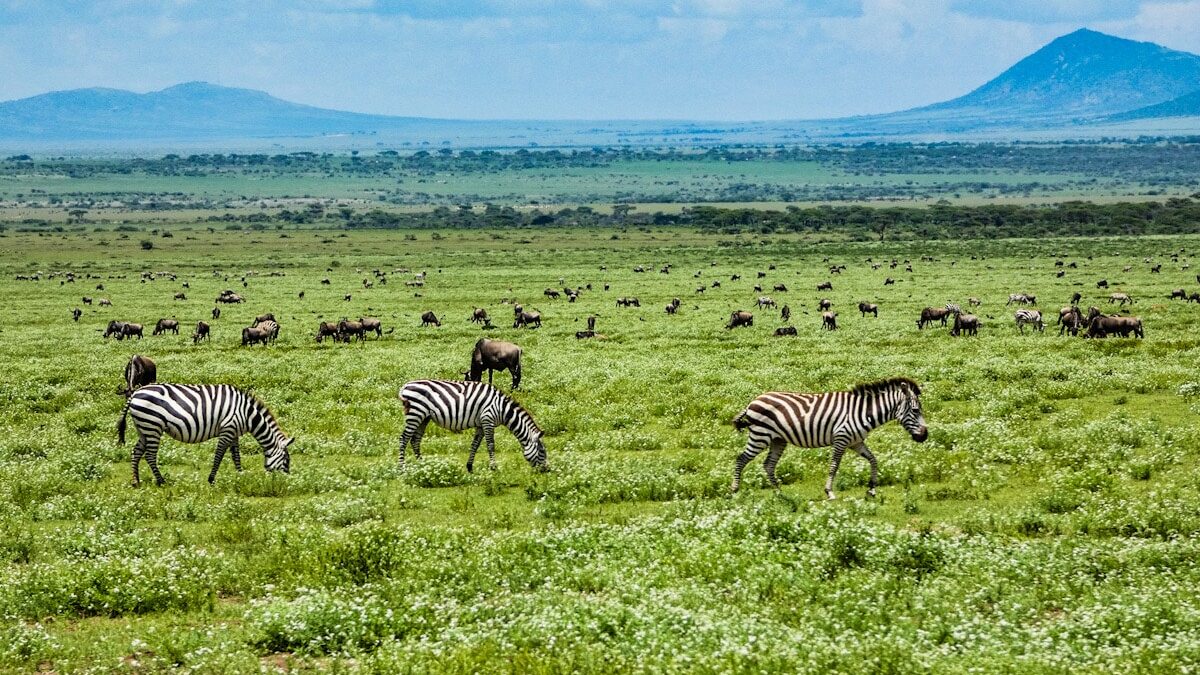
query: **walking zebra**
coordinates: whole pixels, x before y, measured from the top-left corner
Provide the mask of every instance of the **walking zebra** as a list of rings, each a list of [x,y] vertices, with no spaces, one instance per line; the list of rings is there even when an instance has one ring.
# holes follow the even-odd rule
[[[199,443],[219,437],[208,482],[213,483],[225,452],[230,450],[236,471],[241,471],[241,459],[238,440],[244,433],[250,432],[264,449],[265,470],[290,472],[290,458],[288,448],[295,440],[285,436],[268,408],[254,397],[230,385],[203,385],[151,384],[136,390],[130,397],[117,426],[119,444],[124,444],[128,416],[132,415],[139,437],[132,453],[132,485],[139,485],[139,464],[144,456],[160,486],[164,481],[157,464],[157,453],[163,433],[176,440],[187,443]]]
[[[543,471],[549,469],[541,431],[528,412],[512,399],[491,385],[472,381],[418,380],[406,383],[398,392],[405,411],[405,427],[400,441],[399,462],[404,466],[406,446],[411,442],[414,454],[419,460],[421,441],[430,420],[451,431],[476,430],[466,466],[467,472],[472,472],[474,459],[481,442],[486,439],[489,457],[489,469],[496,470],[494,428],[499,425],[508,428],[522,446],[523,454],[531,466]]]
[[[812,393],[768,392],[754,399],[733,423],[737,430],[750,429],[746,449],[737,457],[731,491],[738,491],[743,468],[767,447],[771,448],[764,462],[765,473],[774,487],[780,486],[775,469],[788,443],[805,448],[832,447],[832,460],[825,486],[826,497],[834,499],[833,485],[844,451],[850,447],[869,462],[871,471],[867,496],[875,496],[878,479],[877,461],[864,442],[871,430],[893,419],[897,419],[916,443],[924,442],[928,434],[920,403],[920,388],[908,378],[894,378],[855,386],[849,391]]]
[[[1026,324],[1031,325],[1040,332],[1045,330],[1040,310],[1019,309],[1014,314],[1016,326],[1023,335]]]

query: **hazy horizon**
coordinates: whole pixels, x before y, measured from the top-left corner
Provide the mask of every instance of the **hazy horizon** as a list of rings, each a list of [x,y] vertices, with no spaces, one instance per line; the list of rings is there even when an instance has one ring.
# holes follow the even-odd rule
[[[963,95],[1056,37],[1083,27],[1190,52],[1200,52],[1200,1],[1091,1],[990,3],[982,0],[819,0],[805,3],[782,0],[575,1],[560,3],[508,1],[268,0],[252,6],[234,2],[75,0],[51,5],[27,0],[0,0],[0,60],[9,76],[0,87],[0,99],[11,100],[57,90],[102,86],[146,93],[191,80],[266,91],[282,99],[325,108],[375,114],[458,119],[653,120],[780,120],[817,119],[891,112]]]

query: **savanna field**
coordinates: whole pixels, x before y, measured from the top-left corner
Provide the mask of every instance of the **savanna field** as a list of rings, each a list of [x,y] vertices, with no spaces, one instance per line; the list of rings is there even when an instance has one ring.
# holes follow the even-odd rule
[[[0,603],[0,667],[11,672],[331,670],[349,672],[1188,672],[1200,667],[1200,332],[1200,305],[1167,299],[1175,287],[1197,292],[1196,236],[825,244],[792,235],[719,235],[656,227],[474,231],[215,230],[184,224],[167,236],[103,229],[62,233],[5,231],[0,244]],[[838,501],[823,500],[830,451],[789,447],[780,465],[781,491],[769,490],[758,458],[735,497],[728,493],[734,460],[747,441],[729,423],[759,392],[833,390],[898,375],[919,382],[930,439],[918,445],[894,422],[867,438],[880,466],[880,496],[867,500],[868,463],[848,452],[837,479]],[[129,446],[115,443],[123,365],[134,353],[152,357],[162,382],[236,384],[266,401],[294,442],[290,475],[265,473],[258,444],[243,436],[243,473],[226,460],[213,487],[206,482],[214,447],[165,440],[159,458],[167,485],[130,488]],[[531,472],[511,434],[497,430],[498,472],[463,469],[472,436],[429,427],[419,460],[396,466],[403,414],[396,390],[409,379],[461,379],[476,339],[486,335],[523,346],[524,378],[515,396],[544,430],[551,473]],[[1060,337],[1054,320],[1075,291],[1107,313],[1109,292],[1129,292],[1146,339]],[[979,336],[955,338],[942,326],[917,330],[920,310],[981,298]],[[378,316],[387,334],[347,345],[313,340],[319,321]],[[1009,293],[1034,293],[1048,325],[1044,333],[1016,331]],[[271,346],[241,347],[240,330],[265,311],[275,313],[282,333]],[[790,306],[797,337],[773,337],[780,311],[753,307],[759,294]],[[105,340],[102,329],[112,319],[145,324],[144,340]],[[541,329],[514,329],[507,298],[543,313]],[[214,297],[228,287],[247,299],[210,320]],[[841,329],[823,332],[816,304],[830,298]],[[543,289],[587,286],[576,303],[545,298]],[[189,335],[199,319],[213,324],[212,341],[193,346]],[[488,332],[467,321],[474,307],[486,307],[496,327]],[[149,335],[162,317],[180,319],[180,335]],[[737,308],[756,314],[750,328],[723,328]],[[859,316],[858,301],[878,303],[879,318]],[[576,340],[594,313],[598,338]],[[442,327],[419,327],[427,309],[441,317]],[[641,308],[617,308],[615,299],[632,295]],[[663,312],[673,296],[682,300],[678,316]],[[509,392],[509,373],[496,373],[494,383]],[[177,274],[142,283],[142,272]],[[404,285],[424,270],[424,288]],[[83,305],[85,294],[114,306]]]

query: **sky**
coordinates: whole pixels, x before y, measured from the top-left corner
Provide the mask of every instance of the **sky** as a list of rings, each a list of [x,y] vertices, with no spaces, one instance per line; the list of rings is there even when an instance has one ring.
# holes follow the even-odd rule
[[[1056,37],[1082,27],[1200,54],[1200,0],[182,0],[0,0],[0,101],[71,88],[102,86],[146,92],[193,80],[262,90],[294,102],[357,112],[466,119],[652,119],[751,120],[818,118],[888,112],[947,99],[966,93]]]

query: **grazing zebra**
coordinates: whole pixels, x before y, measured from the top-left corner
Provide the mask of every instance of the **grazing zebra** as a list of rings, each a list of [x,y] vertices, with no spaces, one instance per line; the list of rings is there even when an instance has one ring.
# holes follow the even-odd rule
[[[295,440],[284,435],[270,410],[253,396],[230,385],[151,384],[138,389],[131,395],[117,426],[119,444],[124,444],[128,416],[132,415],[139,437],[132,454],[132,485],[139,485],[139,464],[144,456],[151,469],[158,485],[165,483],[157,464],[158,449],[163,433],[184,443],[199,443],[218,437],[212,469],[208,478],[210,484],[214,482],[221,462],[227,450],[231,452],[236,471],[241,471],[241,459],[238,440],[244,433],[250,432],[263,448],[266,471],[290,472],[290,455],[287,449]]]
[[[871,472],[867,496],[875,496],[878,479],[877,461],[864,442],[870,430],[896,418],[916,443],[924,442],[928,435],[920,404],[920,389],[916,383],[906,378],[893,378],[856,386],[847,391],[816,393],[767,392],[754,399],[733,423],[737,430],[750,429],[746,449],[737,457],[731,491],[738,491],[743,468],[767,447],[771,448],[763,465],[767,477],[777,489],[780,484],[775,475],[775,469],[788,443],[805,448],[832,447],[832,460],[825,486],[826,497],[834,500],[833,485],[844,451],[851,447],[870,463]]]
[[[963,313],[960,305],[956,303],[949,302],[945,305],[945,309],[949,312],[953,314],[959,314]]]
[[[481,442],[486,439],[489,456],[489,468],[496,470],[494,430],[497,425],[507,427],[520,443],[526,460],[535,468],[542,471],[549,470],[541,431],[529,413],[511,398],[489,384],[469,381],[417,380],[406,383],[398,392],[405,411],[405,426],[400,442],[399,463],[404,466],[406,446],[411,442],[415,457],[420,458],[420,443],[430,420],[451,431],[476,430],[466,466],[467,472],[472,472],[474,459]]]
[[[1020,309],[1014,313],[1016,326],[1023,335],[1026,324],[1031,325],[1040,332],[1045,330],[1040,310]]]

